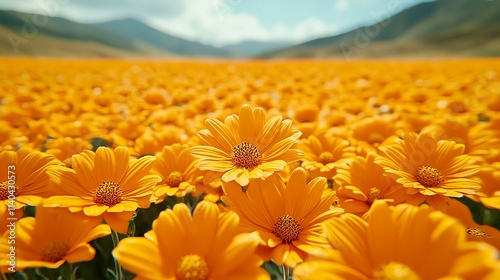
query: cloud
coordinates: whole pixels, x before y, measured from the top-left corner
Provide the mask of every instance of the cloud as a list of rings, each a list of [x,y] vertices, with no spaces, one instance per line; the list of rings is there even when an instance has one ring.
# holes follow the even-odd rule
[[[151,18],[147,19],[148,23],[165,32],[193,40],[201,41],[201,42],[218,46],[227,44],[236,43],[247,40],[276,41],[288,41],[299,42],[320,36],[331,35],[337,32],[338,28],[333,25],[329,25],[317,19],[311,18],[305,19],[294,25],[275,24],[269,27],[264,26],[256,16],[245,13],[235,13],[237,6],[242,1],[234,0],[192,0],[183,15],[175,18]]]
[[[346,11],[349,7],[349,3],[348,0],[336,0],[334,4],[334,10],[337,12],[342,12]]]

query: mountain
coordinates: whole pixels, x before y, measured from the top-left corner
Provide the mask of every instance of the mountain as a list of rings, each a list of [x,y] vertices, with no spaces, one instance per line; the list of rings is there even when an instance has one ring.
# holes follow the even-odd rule
[[[244,57],[254,56],[262,53],[280,49],[294,45],[290,42],[274,41],[269,42],[259,41],[245,41],[240,43],[227,45],[223,46],[222,49],[223,49],[240,56],[246,56]]]
[[[127,19],[122,19],[96,24],[94,26],[125,37],[129,37],[165,51],[181,55],[190,56],[216,56],[218,57],[231,55],[231,52],[211,46],[202,44],[201,43],[187,40],[164,33],[153,28],[135,19],[125,18]]]
[[[371,25],[359,27],[351,31],[338,35],[316,39],[291,47],[265,53],[259,57],[265,58],[279,58],[302,57],[306,58],[337,57],[351,58],[362,57],[398,57],[402,56],[411,57],[434,56],[500,56],[500,38],[498,30],[500,30],[500,1],[443,0],[421,3],[388,17],[391,13],[390,7],[383,11],[375,11],[371,14],[379,22]]]
[[[130,37],[123,36],[91,25],[74,22],[63,18],[55,17],[49,17],[13,11],[4,11],[0,10],[0,55],[45,56],[68,57],[66,56],[77,57],[170,57],[174,55],[161,49],[156,48]]]

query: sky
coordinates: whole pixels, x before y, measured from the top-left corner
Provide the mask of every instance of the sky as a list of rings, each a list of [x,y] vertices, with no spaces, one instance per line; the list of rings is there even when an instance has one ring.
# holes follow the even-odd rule
[[[264,41],[281,41],[298,43],[317,38],[339,34],[364,25],[373,24],[406,8],[428,0],[286,0],[94,0],[1,0],[0,8],[60,17],[83,23],[93,23],[128,17],[138,19],[166,33],[186,39],[219,46],[251,40]]]

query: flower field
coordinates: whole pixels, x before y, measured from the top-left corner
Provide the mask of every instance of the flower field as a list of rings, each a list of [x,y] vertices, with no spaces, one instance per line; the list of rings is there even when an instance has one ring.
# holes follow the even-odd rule
[[[306,60],[246,61],[184,60],[165,62],[125,60],[75,60],[3,58],[0,67],[0,183],[2,235],[0,242],[1,279],[168,279],[191,280],[216,279],[500,279],[500,59],[404,61],[314,61]]]

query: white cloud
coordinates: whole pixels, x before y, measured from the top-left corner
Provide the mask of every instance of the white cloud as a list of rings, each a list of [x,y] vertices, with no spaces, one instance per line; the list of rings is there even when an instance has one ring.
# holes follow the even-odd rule
[[[294,25],[290,26],[279,24],[269,27],[264,26],[257,17],[244,13],[237,13],[233,11],[241,1],[235,0],[193,0],[186,8],[183,15],[175,18],[158,18],[148,19],[148,23],[165,32],[201,42],[218,46],[228,44],[235,43],[247,40],[278,41],[290,41],[299,42],[320,36],[331,35],[337,32],[337,27],[332,25],[328,25],[320,20],[312,18],[306,19]]]
[[[334,4],[334,10],[337,12],[342,12],[346,11],[349,7],[349,3],[348,0],[336,0]]]

